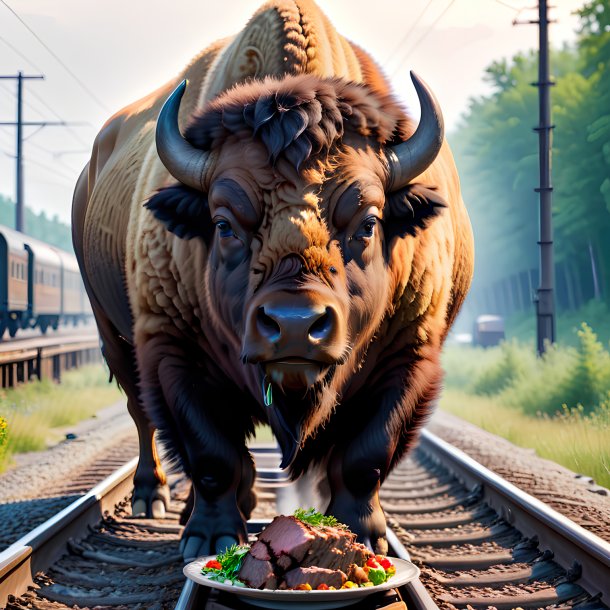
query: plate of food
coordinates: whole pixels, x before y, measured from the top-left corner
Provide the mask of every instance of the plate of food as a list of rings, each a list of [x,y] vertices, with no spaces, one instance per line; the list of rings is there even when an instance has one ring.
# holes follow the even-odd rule
[[[367,548],[356,541],[356,536],[334,518],[323,515],[312,509],[308,510],[299,509],[292,515],[279,515],[262,531],[251,545],[234,545],[218,555],[201,557],[185,566],[183,573],[197,584],[233,593],[250,605],[279,609],[294,605],[302,610],[321,610],[351,605],[369,595],[403,585],[419,576],[419,569],[409,561],[374,554]]]

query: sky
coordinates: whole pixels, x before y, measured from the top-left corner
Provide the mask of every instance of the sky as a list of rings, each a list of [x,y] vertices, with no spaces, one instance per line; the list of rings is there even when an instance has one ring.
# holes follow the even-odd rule
[[[87,162],[96,133],[110,115],[171,79],[202,49],[215,40],[238,32],[261,4],[262,0],[103,0],[0,0],[0,75],[14,75],[20,70],[27,75],[44,75],[44,80],[27,80],[24,85],[24,121],[67,121],[71,126],[27,127],[24,132],[24,188],[26,206],[69,223],[72,193],[79,173]],[[418,115],[417,103],[408,75],[412,68],[430,85],[439,99],[449,134],[467,108],[469,98],[490,92],[482,78],[490,62],[537,46],[537,25],[512,25],[513,20],[527,21],[537,19],[536,0],[317,0],[340,33],[362,46],[380,63],[390,77],[397,95]],[[557,46],[574,41],[578,20],[572,13],[583,5],[584,0],[555,0],[550,16],[558,21],[550,26],[551,44]],[[0,125],[0,194],[15,199],[15,127]],[[16,120],[16,81],[0,79],[0,123]]]

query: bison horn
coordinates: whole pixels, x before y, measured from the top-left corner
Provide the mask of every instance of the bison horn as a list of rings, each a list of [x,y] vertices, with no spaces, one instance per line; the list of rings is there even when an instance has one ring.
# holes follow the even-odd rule
[[[210,154],[193,146],[181,135],[178,122],[180,103],[188,82],[184,80],[175,89],[163,105],[156,125],[156,145],[160,159],[171,175],[182,183],[200,191],[206,192],[204,181],[207,160]]]
[[[386,150],[390,171],[388,192],[392,192],[404,187],[414,178],[420,174],[432,164],[441,149],[444,137],[444,123],[439,104],[431,90],[415,73],[411,72],[411,77],[418,96],[421,109],[421,116],[419,124],[415,132],[408,140]]]

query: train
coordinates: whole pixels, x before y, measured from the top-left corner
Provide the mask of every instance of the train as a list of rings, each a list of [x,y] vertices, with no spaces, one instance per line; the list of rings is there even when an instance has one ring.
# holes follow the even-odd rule
[[[0,340],[7,331],[12,338],[20,329],[37,328],[44,334],[50,328],[56,330],[61,324],[71,324],[75,326],[81,322],[88,322],[92,317],[92,311],[84,286],[76,258],[73,254],[7,227],[0,225]]]

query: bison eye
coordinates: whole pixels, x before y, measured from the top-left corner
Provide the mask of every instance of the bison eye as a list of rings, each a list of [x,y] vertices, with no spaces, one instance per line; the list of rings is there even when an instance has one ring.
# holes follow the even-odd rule
[[[365,220],[354,236],[355,239],[367,239],[373,236],[374,230],[377,223],[377,218],[373,216],[368,216]]]
[[[220,219],[214,222],[219,235],[222,238],[231,237],[235,235],[230,223],[226,220]]]

